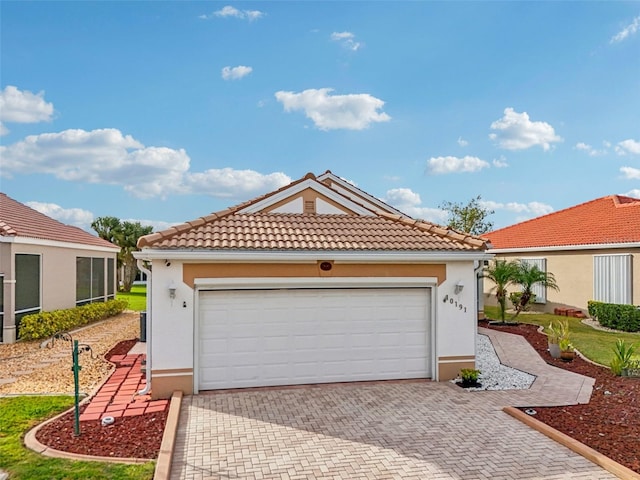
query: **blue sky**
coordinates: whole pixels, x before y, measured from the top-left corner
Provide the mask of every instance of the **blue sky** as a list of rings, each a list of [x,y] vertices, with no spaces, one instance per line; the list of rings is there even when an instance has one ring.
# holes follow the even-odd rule
[[[447,220],[438,206],[444,201],[465,202],[480,194],[497,228],[606,195],[623,194],[640,197],[640,2],[293,2],[20,2],[2,1],[1,8],[0,93],[1,191],[59,220],[88,229],[92,219],[108,215],[165,228],[215,211],[275,189],[310,172],[318,174],[328,169],[413,216],[441,223]]]

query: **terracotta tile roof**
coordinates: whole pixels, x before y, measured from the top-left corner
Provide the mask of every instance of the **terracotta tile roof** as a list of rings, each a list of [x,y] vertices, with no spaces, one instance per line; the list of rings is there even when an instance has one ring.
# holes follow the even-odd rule
[[[158,232],[141,238],[138,243],[139,248],[206,250],[321,250],[354,251],[481,251],[485,249],[485,242],[478,238],[459,233],[430,223],[382,213],[377,216],[294,214],[264,213],[238,214],[231,210],[227,210]]]
[[[612,195],[597,199],[488,233],[483,236],[490,241],[493,248],[500,249],[564,246],[572,246],[640,242],[640,199],[617,195]]]
[[[0,236],[26,237],[30,238],[82,244],[100,247],[120,248],[113,244],[89,233],[77,227],[66,225],[39,212],[9,197],[5,193],[0,193]]]

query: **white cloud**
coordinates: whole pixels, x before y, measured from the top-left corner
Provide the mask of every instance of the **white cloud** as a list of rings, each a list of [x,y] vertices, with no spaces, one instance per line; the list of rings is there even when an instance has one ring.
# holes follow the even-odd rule
[[[620,170],[623,174],[625,179],[634,180],[640,180],[640,169],[626,166],[624,166],[620,168]]]
[[[468,146],[469,142],[468,141],[463,139],[460,135],[457,141],[457,142],[459,146],[464,147]]]
[[[535,202],[523,203],[514,202],[502,203],[493,201],[481,200],[480,203],[482,207],[492,210],[504,210],[516,213],[526,213],[537,217],[538,216],[545,215],[554,211],[553,207],[545,203],[534,201]],[[521,218],[525,219],[528,217],[523,217]]]
[[[45,121],[50,121],[54,112],[53,104],[44,100],[44,90],[36,94],[29,91],[22,91],[11,85],[7,85],[4,90],[0,91],[0,136],[6,135],[9,131],[3,123],[35,123]]]
[[[446,211],[435,208],[425,207],[421,205],[422,201],[419,194],[414,192],[410,189],[406,188],[397,188],[388,190],[383,201],[412,217],[422,219],[435,223],[441,223],[446,222],[448,215]]]
[[[0,146],[0,154],[3,159],[3,175],[39,173],[50,174],[62,180],[101,184],[119,185],[136,197],[144,198],[155,197],[166,197],[172,194],[205,194],[221,198],[245,198],[250,195],[257,195],[289,183],[291,179],[283,173],[262,174],[251,170],[215,169],[195,173],[190,171],[190,159],[184,149],[177,150],[164,147],[146,147],[140,142],[116,129],[101,129],[92,131],[74,130],[30,136],[17,143],[7,146]]]
[[[462,158],[451,156],[447,156],[443,157],[432,157],[427,162],[427,169],[430,174],[438,174],[461,173],[476,172],[489,167],[489,163],[477,157],[467,156]]]
[[[91,224],[94,219],[94,215],[89,211],[79,208],[72,208],[66,209],[54,203],[45,203],[32,201],[30,202],[25,202],[26,205],[35,210],[63,223],[81,228],[87,231],[91,231]]]
[[[589,144],[587,144],[583,142],[579,142],[575,145],[574,149],[582,151],[585,152],[590,156],[595,156],[604,155],[607,153],[606,149],[599,150],[593,147]]]
[[[626,155],[627,153],[640,155],[640,142],[632,139],[628,139],[618,143],[615,148],[616,153],[619,155]]]
[[[640,189],[633,189],[631,190],[625,194],[627,196],[636,198],[640,199]]]
[[[625,27],[619,32],[610,39],[610,44],[618,43],[626,39],[637,32],[640,28],[640,16],[634,18],[630,24]]]
[[[249,196],[270,191],[281,187],[291,182],[291,178],[283,173],[278,172],[265,175],[252,170],[237,170],[230,168],[223,168],[221,169],[210,169],[203,172],[189,174],[185,180],[185,184],[189,192],[210,192],[215,193],[214,197],[223,198],[245,198]],[[214,191],[211,186],[215,186]]]
[[[330,88],[323,88],[319,89],[310,89],[297,93],[289,91],[279,91],[275,93],[275,98],[282,103],[286,112],[303,110],[306,116],[314,122],[315,126],[321,130],[341,129],[360,130],[367,128],[373,122],[386,122],[392,118],[384,112],[378,112],[384,105],[384,101],[367,94],[329,95],[334,90]]]
[[[546,151],[550,149],[552,143],[560,142],[563,140],[560,136],[556,135],[553,127],[549,124],[545,122],[539,121],[532,122],[526,112],[521,113],[515,112],[513,108],[509,107],[504,109],[504,116],[500,119],[493,122],[489,128],[498,132],[489,134],[490,139],[497,141],[499,147],[510,150],[520,150],[527,149],[534,146],[539,145]]]
[[[492,162],[493,166],[497,168],[506,168],[510,165],[506,162],[506,157],[505,157],[501,155],[498,159],[493,159]]]
[[[355,41],[355,35],[351,32],[346,31],[344,32],[333,32],[330,37],[332,41],[340,42],[343,47],[348,49],[352,51],[357,51],[363,45],[359,42]]]
[[[234,7],[227,5],[222,8],[222,9],[215,11],[211,14],[204,14],[199,16],[199,18],[204,19],[210,19],[215,17],[228,18],[236,18],[250,21],[251,22],[256,20],[264,16],[264,12],[256,10],[239,10]]]
[[[240,79],[249,74],[253,71],[252,67],[240,65],[235,67],[226,66],[222,68],[221,75],[224,80],[233,80]]]

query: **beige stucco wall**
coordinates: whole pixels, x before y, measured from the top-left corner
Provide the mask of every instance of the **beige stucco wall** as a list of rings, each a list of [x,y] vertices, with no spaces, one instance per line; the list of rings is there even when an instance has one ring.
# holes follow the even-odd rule
[[[510,260],[515,260],[523,258],[546,258],[547,264],[547,271],[553,273],[560,289],[558,292],[547,289],[547,304],[535,304],[533,310],[552,312],[554,308],[561,307],[577,308],[587,313],[587,302],[593,299],[593,259],[594,255],[621,254],[632,254],[632,282],[633,286],[632,301],[635,305],[640,304],[640,248],[634,249],[611,249],[560,251],[556,252],[546,251],[501,254],[497,253],[495,258]],[[495,294],[488,291],[494,284],[485,278],[484,285],[485,304],[496,305]],[[510,286],[509,292],[516,291],[518,287]]]
[[[15,284],[15,254],[33,254],[40,255],[41,277],[40,291],[41,299],[41,307],[43,311],[72,308],[76,305],[76,257],[113,258],[116,262],[116,253],[82,248],[68,248],[36,244],[12,243],[0,243],[0,272],[4,277],[4,343],[9,343],[13,338],[12,328],[15,324],[14,306]],[[107,269],[105,264],[105,287],[107,284]],[[117,286],[114,279],[114,292],[117,291]]]

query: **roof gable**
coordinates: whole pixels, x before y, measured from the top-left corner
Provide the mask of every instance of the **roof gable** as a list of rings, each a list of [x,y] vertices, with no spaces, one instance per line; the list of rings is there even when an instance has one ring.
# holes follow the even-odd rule
[[[633,243],[640,243],[640,199],[617,195],[603,197],[491,232],[482,236],[496,249],[509,249],[547,247],[565,247]]]
[[[357,203],[326,185],[317,181],[315,177],[311,174],[307,174],[301,181],[295,182],[265,197],[256,200],[248,205],[235,209],[239,213],[254,213],[270,211],[272,207],[277,205],[288,199],[291,199],[304,194],[305,191],[312,191],[319,196],[324,198],[326,202],[336,204],[344,210],[353,214],[369,216],[374,215],[374,211],[361,204]],[[301,209],[298,213],[304,213]]]
[[[347,181],[327,170],[326,172],[318,176],[317,180],[331,187],[331,188],[354,201],[362,204],[368,208],[384,211],[391,214],[407,216],[407,215],[377,198],[370,195]]]
[[[64,224],[45,215],[9,197],[5,193],[0,193],[0,237],[9,238],[26,238],[79,244],[105,248],[114,248],[119,250],[119,247],[99,237],[93,235],[77,227]]]
[[[258,250],[267,251],[397,251],[482,251],[486,249],[486,242],[479,238],[471,236],[427,222],[412,219],[406,216],[379,210],[374,211],[356,202],[318,181],[311,173],[303,178],[274,192],[225,210],[139,238],[138,247],[144,249],[152,249],[228,251]],[[332,213],[317,212],[313,214],[285,210],[309,191],[317,195],[316,200],[332,200],[348,212]]]

